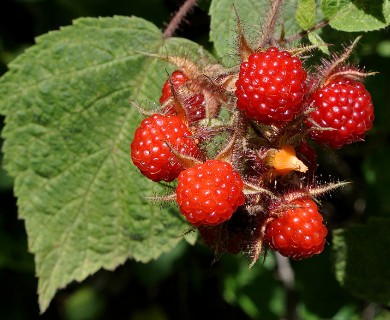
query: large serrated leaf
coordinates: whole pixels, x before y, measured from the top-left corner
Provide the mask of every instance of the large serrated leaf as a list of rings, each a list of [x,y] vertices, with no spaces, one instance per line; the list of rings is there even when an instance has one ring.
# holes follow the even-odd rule
[[[352,0],[322,0],[322,11],[326,19],[329,19],[329,23],[333,28],[341,31],[354,32],[378,30],[390,25],[390,1],[386,0],[358,0],[360,1]]]
[[[140,115],[129,104],[130,100],[151,104],[158,100],[162,85],[172,67],[158,59],[150,57],[147,53],[168,54],[181,54],[197,59],[207,54],[198,45],[183,39],[173,38],[166,40],[155,26],[139,18],[115,17],[98,19],[88,18],[76,20],[73,25],[40,37],[35,45],[13,62],[8,73],[0,79],[0,112],[6,115],[6,125],[3,132],[6,169],[15,179],[15,193],[18,198],[19,214],[25,221],[31,252],[35,253],[36,271],[39,281],[38,289],[41,312],[47,308],[56,291],[74,280],[80,281],[101,268],[113,269],[130,257],[145,262],[158,257],[163,252],[169,250],[177,244],[187,226],[174,208],[153,203],[144,198],[165,191],[157,184],[150,182],[140,174],[132,164],[129,155],[129,146],[134,130],[139,125]]]
[[[267,13],[270,6],[270,0],[249,1],[245,0],[213,0],[210,7],[211,25],[210,38],[214,45],[217,54],[223,63],[227,66],[232,66],[239,63],[239,59],[237,53],[237,36],[236,17],[234,7],[235,7],[239,16],[241,21],[245,21],[244,28],[245,35],[249,38],[250,42],[256,43],[260,36],[262,29],[261,27],[267,17]],[[278,36],[282,31],[282,22],[285,35],[288,36],[295,34],[301,30],[294,17],[294,13],[297,5],[297,0],[286,0],[282,8],[282,13],[275,31]]]
[[[334,233],[332,250],[335,262],[336,277],[339,282],[357,296],[361,298],[385,304],[390,304],[390,255],[389,251],[390,243],[388,234],[390,227],[390,219],[380,218],[373,218],[365,225],[359,225],[353,226],[345,230],[336,230]]]

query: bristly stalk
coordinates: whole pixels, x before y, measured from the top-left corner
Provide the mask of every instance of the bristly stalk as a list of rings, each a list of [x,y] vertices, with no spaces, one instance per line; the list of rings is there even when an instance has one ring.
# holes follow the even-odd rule
[[[260,50],[269,44],[270,44],[273,38],[275,27],[283,2],[283,0],[270,0],[270,8],[268,16],[264,23],[261,36],[260,41],[256,46],[256,51]]]
[[[314,91],[320,87],[325,86],[330,81],[336,77],[340,76],[344,76],[350,78],[358,80],[371,75],[374,73],[367,73],[362,71],[358,68],[354,66],[349,66],[346,62],[355,48],[362,36],[358,36],[353,42],[350,46],[346,47],[345,51],[341,54],[337,54],[333,55],[332,59],[328,60],[322,60],[322,66],[318,68],[317,76],[318,78],[316,85],[311,90]]]
[[[163,34],[164,38],[167,38],[172,37],[180,25],[185,19],[186,15],[191,11],[196,4],[198,0],[186,0],[171,20],[167,26]]]
[[[328,71],[324,78],[328,78],[334,71],[336,69],[346,61],[350,56],[362,36],[358,36],[349,47],[347,47],[344,53],[338,58],[340,59],[335,60],[331,67]]]
[[[237,11],[236,7],[233,4],[233,7],[235,12],[237,29],[237,36],[238,48],[240,59],[240,61],[246,61],[250,55],[254,51],[248,42],[244,34],[241,23],[241,20]]]
[[[232,157],[233,167],[237,170],[239,170],[240,165],[242,162],[242,155],[244,154],[245,140],[248,127],[248,120],[245,116],[243,112],[239,110],[235,111],[234,119],[235,136],[236,136],[235,142],[233,148],[233,152]]]
[[[290,37],[279,40],[276,40],[276,42],[280,44],[284,44],[296,41],[302,38],[310,33],[319,29],[321,29],[328,25],[329,21],[327,20],[323,20],[311,28],[306,30],[304,30]]]

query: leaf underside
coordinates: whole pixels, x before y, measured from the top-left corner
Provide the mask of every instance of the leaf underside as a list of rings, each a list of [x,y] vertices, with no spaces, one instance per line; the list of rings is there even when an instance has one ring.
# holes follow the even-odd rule
[[[201,47],[187,40],[177,38],[163,39],[161,32],[152,24],[141,19],[116,16],[112,18],[85,18],[76,20],[73,25],[37,38],[37,44],[16,59],[10,66],[10,71],[0,79],[0,112],[6,116],[6,125],[3,131],[5,168],[15,179],[15,194],[18,198],[19,216],[25,220],[30,250],[35,256],[40,308],[45,311],[57,290],[75,280],[81,281],[101,268],[113,269],[130,257],[139,261],[146,262],[173,248],[181,239],[188,226],[174,207],[151,202],[144,197],[168,192],[162,186],[149,181],[132,165],[129,155],[129,146],[135,129],[142,118],[128,101],[134,101],[145,108],[156,106],[164,82],[173,66],[144,53],[184,55],[196,59],[206,54]]]

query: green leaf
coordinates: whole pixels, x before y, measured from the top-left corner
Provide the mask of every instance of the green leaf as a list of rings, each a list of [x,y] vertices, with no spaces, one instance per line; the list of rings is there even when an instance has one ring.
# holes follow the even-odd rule
[[[390,2],[387,0],[379,0],[375,1],[369,0],[322,0],[322,11],[325,18],[329,20],[330,25],[335,29],[342,31],[353,32],[368,31],[377,30],[385,27],[390,24]]]
[[[224,271],[222,288],[225,301],[242,309],[247,314],[250,319],[265,319],[270,320],[282,318],[285,311],[285,298],[283,294],[283,289],[280,283],[274,276],[275,260],[271,254],[264,260],[264,264],[260,263],[251,269],[248,269],[248,261],[245,259],[239,259],[239,257],[227,256],[223,256],[221,262]]]
[[[336,319],[335,316],[342,308],[353,303],[353,299],[345,289],[341,288],[334,276],[331,269],[330,249],[330,245],[326,245],[324,252],[309,259],[298,261],[290,261],[295,272],[295,277],[296,283],[295,287],[300,299],[300,301],[305,308],[304,312],[309,312],[316,315],[320,319]],[[301,319],[307,319],[308,317],[302,315]]]
[[[367,300],[385,304],[390,304],[390,258],[388,250],[390,246],[390,239],[388,235],[390,226],[390,220],[382,218],[371,218],[366,225],[356,225],[344,230],[335,230],[333,240],[333,252],[335,263],[336,278],[343,286],[359,297]]]
[[[314,0],[299,0],[297,10],[295,14],[295,17],[300,27],[305,30],[309,29],[315,26],[316,20],[316,1]]]
[[[208,55],[200,46],[184,39],[172,38],[165,40],[157,27],[139,18],[116,17],[112,18],[88,18],[76,20],[74,24],[38,38],[36,44],[13,62],[8,73],[0,79],[0,112],[6,115],[6,125],[3,131],[6,170],[15,178],[15,193],[18,198],[19,214],[25,221],[30,249],[35,255],[36,273],[39,278],[38,292],[41,311],[45,310],[58,289],[62,288],[74,280],[81,281],[101,268],[113,269],[130,257],[138,261],[146,262],[173,248],[182,238],[187,225],[175,209],[152,202],[144,197],[168,192],[159,185],[149,181],[132,165],[129,155],[129,144],[141,118],[137,111],[131,107],[129,101],[137,101],[145,106],[158,101],[162,85],[172,67],[159,59],[150,57],[146,53],[185,55],[196,60]]]
[[[7,190],[11,190],[13,186],[13,180],[1,166],[0,169],[0,191]]]
[[[390,171],[388,170],[390,158],[390,150],[387,148],[383,148],[384,142],[378,139],[378,144],[370,150],[369,154],[364,158],[363,165],[363,171],[367,185],[366,190],[363,190],[366,196],[367,208],[366,210],[370,215],[390,217],[390,205],[388,198],[390,191],[389,178],[390,180]],[[378,107],[376,115],[379,118],[382,114]],[[380,85],[379,83],[375,90],[380,90]],[[381,109],[387,109],[386,107]]]
[[[308,38],[310,42],[314,45],[318,46],[318,47],[321,51],[327,55],[330,55],[330,52],[328,46],[325,42],[317,33],[313,32],[312,32],[308,34]]]
[[[261,33],[261,26],[267,17],[267,11],[269,7],[270,1],[268,0],[249,1],[245,0],[213,0],[210,7],[211,24],[210,39],[214,44],[217,55],[226,66],[233,66],[239,63],[239,57],[237,54],[237,32],[236,17],[234,7],[235,6],[241,21],[246,23],[243,26],[245,34],[253,45],[257,42]],[[279,37],[282,31],[282,26],[281,22],[283,22],[283,29],[286,36],[292,35],[300,31],[300,28],[295,20],[294,15],[297,3],[297,0],[286,0],[284,3],[281,17],[278,21],[275,31],[275,36]]]

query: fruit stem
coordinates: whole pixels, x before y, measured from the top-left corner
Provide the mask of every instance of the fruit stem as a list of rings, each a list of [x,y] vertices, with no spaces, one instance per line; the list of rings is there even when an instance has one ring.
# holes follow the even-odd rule
[[[163,34],[163,36],[165,39],[173,36],[175,32],[183,21],[185,17],[191,10],[196,4],[197,0],[186,0],[184,3],[176,13],[167,26]]]

